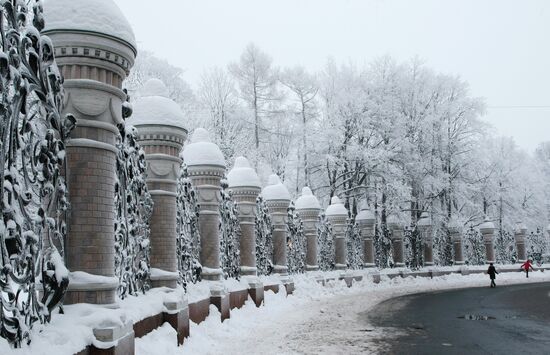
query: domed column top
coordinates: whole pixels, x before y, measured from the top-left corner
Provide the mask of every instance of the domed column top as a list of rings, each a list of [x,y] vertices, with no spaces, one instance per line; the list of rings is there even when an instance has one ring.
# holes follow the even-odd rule
[[[45,28],[43,33],[51,37],[56,47],[55,52],[56,59],[65,79],[89,79],[101,82],[119,88],[132,67],[137,53],[135,37],[132,29],[122,12],[113,0],[47,0],[44,5]]]

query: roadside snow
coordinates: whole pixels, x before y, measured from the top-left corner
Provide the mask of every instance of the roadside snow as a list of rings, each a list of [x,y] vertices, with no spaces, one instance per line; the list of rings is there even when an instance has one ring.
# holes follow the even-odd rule
[[[286,297],[283,287],[278,295],[268,290],[265,295],[265,307],[256,308],[250,301],[241,309],[231,311],[231,318],[221,324],[219,311],[212,306],[210,316],[200,325],[191,323],[190,338],[186,340],[184,346],[178,348],[175,344],[175,337],[171,329],[164,327],[153,335],[149,335],[140,340],[136,354],[158,354],[157,348],[166,354],[243,354],[243,348],[258,354],[361,354],[377,352],[376,346],[371,340],[381,335],[381,331],[373,328],[366,322],[364,314],[377,304],[388,299],[414,293],[470,287],[488,286],[488,275],[480,274],[465,276],[457,274],[430,278],[415,278],[411,277],[390,279],[382,273],[382,283],[376,285],[368,278],[354,284],[353,288],[348,288],[343,281],[330,281],[324,287],[315,281],[315,274],[293,276],[296,287],[294,295]],[[536,272],[527,280],[522,272],[498,275],[498,286],[518,283],[550,281],[550,273]]]

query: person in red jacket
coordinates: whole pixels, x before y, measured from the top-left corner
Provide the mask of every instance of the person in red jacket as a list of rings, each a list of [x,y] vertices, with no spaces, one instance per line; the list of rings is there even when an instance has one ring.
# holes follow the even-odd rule
[[[530,269],[534,271],[534,268],[533,268],[531,259],[529,259],[524,263],[523,263],[521,267],[526,272],[526,276],[528,279],[529,269]]]

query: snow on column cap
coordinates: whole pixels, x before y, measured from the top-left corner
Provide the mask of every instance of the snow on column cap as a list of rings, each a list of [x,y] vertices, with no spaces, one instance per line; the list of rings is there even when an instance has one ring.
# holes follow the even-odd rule
[[[516,224],[515,228],[514,233],[519,234],[524,234],[526,233],[528,229],[527,227],[522,221],[518,221]]]
[[[387,223],[388,229],[393,230],[398,230],[402,229],[401,221],[395,213],[393,213],[389,215],[387,219]]]
[[[426,229],[432,226],[432,221],[431,216],[427,213],[429,212],[422,212],[420,218],[417,223],[417,227],[421,228],[422,229]]]
[[[255,187],[260,188],[261,184],[260,180],[256,172],[250,165],[249,161],[244,157],[241,156],[236,158],[233,169],[227,174],[228,185],[230,188],[235,187]]]
[[[449,231],[454,232],[460,232],[462,229],[462,225],[458,219],[454,217],[451,217],[448,223],[448,227]]]
[[[290,193],[286,187],[281,181],[278,175],[274,174],[269,176],[267,185],[262,191],[262,195],[265,200],[291,200]]]
[[[479,227],[480,231],[482,234],[489,233],[493,233],[495,229],[495,227],[494,223],[490,221],[488,217],[485,217],[484,222]]]
[[[306,186],[307,187],[303,187],[301,196],[296,200],[295,204],[295,208],[299,210],[304,209],[321,209],[321,206],[318,200],[313,194],[310,188]]]
[[[132,28],[123,13],[113,0],[47,0],[44,4],[45,32],[58,30],[87,32],[98,33],[121,40],[127,43],[135,49],[137,48],[134,34]]]
[[[348,212],[344,205],[338,196],[333,196],[331,200],[331,204],[327,207],[325,214],[327,216],[347,216]]]
[[[172,126],[184,129],[183,123],[185,119],[184,114],[179,105],[168,97],[168,90],[164,83],[158,79],[149,79],[144,85],[141,90],[141,96],[136,101],[133,106],[133,113],[127,121],[129,125],[137,126],[142,125],[165,125]]]
[[[376,219],[374,214],[370,209],[368,205],[369,204],[364,203],[361,208],[360,212],[358,213],[356,217],[356,221],[360,221],[364,222],[368,224],[374,224]]]
[[[186,145],[183,151],[182,156],[187,166],[208,165],[215,165],[225,167],[225,159],[222,152],[216,144],[211,142],[209,132],[203,128],[196,128],[192,135],[190,144]]]

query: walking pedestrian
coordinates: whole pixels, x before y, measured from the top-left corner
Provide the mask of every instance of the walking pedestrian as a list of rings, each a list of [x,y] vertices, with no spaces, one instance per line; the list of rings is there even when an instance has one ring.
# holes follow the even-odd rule
[[[494,267],[493,263],[490,263],[490,265],[487,271],[487,272],[489,275],[491,280],[491,284],[490,287],[492,288],[496,287],[495,280],[497,272],[495,267]]]
[[[532,261],[533,260],[529,259],[523,264],[522,264],[521,268],[526,272],[526,278],[528,278],[529,273],[529,269],[533,270],[534,272],[534,269],[532,265]]]

